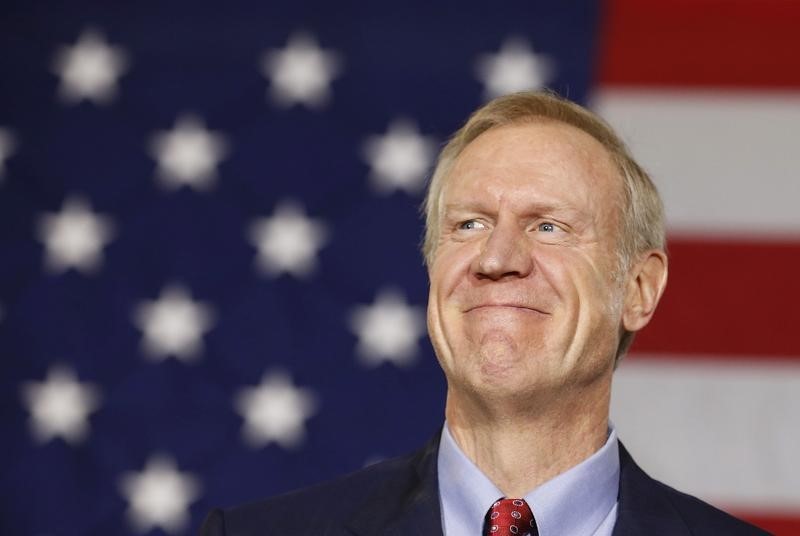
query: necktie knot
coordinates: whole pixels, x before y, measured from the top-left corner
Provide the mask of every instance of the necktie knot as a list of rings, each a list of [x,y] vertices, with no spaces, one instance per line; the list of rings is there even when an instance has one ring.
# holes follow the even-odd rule
[[[500,499],[491,506],[486,516],[484,534],[488,536],[538,536],[538,532],[532,511],[524,499]]]

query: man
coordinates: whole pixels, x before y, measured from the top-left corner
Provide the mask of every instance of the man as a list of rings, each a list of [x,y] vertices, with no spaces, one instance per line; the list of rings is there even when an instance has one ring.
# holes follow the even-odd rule
[[[666,286],[667,272],[662,204],[653,184],[609,127],[592,113],[571,102],[543,93],[521,93],[495,99],[474,113],[443,150],[427,193],[424,253],[430,279],[428,330],[448,384],[445,427],[425,448],[411,456],[383,462],[333,482],[223,512],[214,510],[204,524],[203,535],[423,535],[537,534],[541,536],[700,535],[749,535],[766,533],[651,479],[637,467],[608,424],[612,373],[636,333],[648,323]]]

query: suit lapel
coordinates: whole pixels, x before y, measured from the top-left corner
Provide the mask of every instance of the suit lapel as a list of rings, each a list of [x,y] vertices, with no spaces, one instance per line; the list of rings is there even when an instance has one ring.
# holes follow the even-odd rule
[[[620,483],[617,518],[612,536],[636,536],[644,534],[651,536],[678,536],[691,534],[680,515],[669,500],[657,482],[647,475],[634,461],[620,442]]]
[[[349,529],[358,536],[376,536],[380,535],[393,536],[407,535],[434,536],[442,534],[442,525],[438,486],[437,462],[440,433],[437,433],[425,446],[412,457],[408,465],[408,482],[401,489],[388,495],[380,494],[370,498],[353,517],[348,525]]]

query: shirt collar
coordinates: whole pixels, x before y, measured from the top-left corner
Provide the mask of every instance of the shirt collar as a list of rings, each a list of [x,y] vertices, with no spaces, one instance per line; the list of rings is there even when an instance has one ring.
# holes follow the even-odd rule
[[[592,535],[607,517],[616,504],[619,485],[619,450],[615,429],[610,425],[608,438],[605,444],[589,458],[524,495],[535,516],[540,536],[567,534],[577,536]],[[490,505],[504,495],[462,451],[455,441],[446,423],[443,428],[438,456],[438,469],[440,496],[445,535],[480,534],[483,526],[483,519]]]

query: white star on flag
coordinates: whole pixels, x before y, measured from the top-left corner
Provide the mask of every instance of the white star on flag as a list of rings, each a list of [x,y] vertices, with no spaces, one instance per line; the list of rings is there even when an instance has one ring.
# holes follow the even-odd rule
[[[410,365],[416,356],[418,349],[418,340],[426,331],[425,315],[421,307],[408,305],[404,296],[399,292],[392,290],[384,290],[378,294],[373,305],[357,306],[351,314],[350,327],[359,339],[356,350],[365,365],[376,366],[385,361],[400,366]]]
[[[289,107],[297,102],[311,108],[320,108],[330,100],[330,86],[332,80],[341,70],[341,59],[337,53],[319,48],[315,39],[311,34],[301,32],[291,35],[284,49],[272,50],[265,53],[261,63],[261,73],[271,81],[269,92],[274,102],[281,107]]]
[[[81,443],[89,434],[88,416],[99,408],[100,404],[99,388],[91,384],[78,382],[73,371],[65,367],[55,366],[48,371],[46,380],[42,382],[28,382],[22,385],[22,398],[31,416],[30,425],[33,438],[40,443],[45,443],[58,436],[70,444]]]
[[[312,274],[317,265],[316,256],[319,249],[325,244],[327,235],[326,227],[321,221],[307,217],[302,206],[294,201],[284,201],[276,207],[271,217],[259,218],[252,223],[249,230],[250,240],[258,250],[257,265],[266,275],[277,276],[284,272],[291,274],[296,277],[304,277]]]
[[[213,187],[217,174],[217,165],[228,155],[228,143],[222,134],[206,129],[202,120],[196,116],[187,114],[178,118],[172,130],[158,132],[152,136],[149,146],[151,156],[158,161],[157,176],[164,187],[169,190],[175,190],[184,184],[202,192]]]
[[[479,57],[476,63],[476,71],[479,78],[485,85],[484,96],[488,100],[501,95],[526,90],[534,90],[543,88],[552,77],[553,69],[552,61],[546,56],[534,53],[530,45],[524,38],[513,37],[506,40],[497,54],[484,54]]]
[[[169,457],[162,455],[154,455],[149,458],[144,469],[140,472],[130,472],[122,475],[119,480],[119,487],[129,504],[127,512],[130,523],[137,532],[144,533],[158,527],[169,533],[175,534],[185,529],[189,521],[189,505],[200,497],[202,488],[199,479],[190,473],[178,471],[175,462]]]
[[[127,69],[128,63],[126,55],[121,48],[108,45],[101,33],[93,30],[86,30],[80,36],[74,46],[63,46],[56,52],[53,64],[54,71],[60,77],[59,94],[66,103],[76,103],[84,99],[100,104],[107,104],[116,97],[118,79]]]
[[[263,375],[260,385],[252,388],[242,388],[235,396],[234,405],[245,421],[242,431],[244,441],[253,448],[259,448],[274,442],[284,448],[292,448],[297,446],[305,439],[305,421],[315,413],[317,405],[315,396],[310,390],[296,387],[289,376],[281,371]]]
[[[378,192],[388,194],[395,190],[403,190],[412,195],[422,190],[427,174],[431,167],[436,151],[436,143],[433,137],[421,135],[413,121],[398,119],[390,124],[385,135],[374,135],[367,138],[363,145],[363,155],[371,170],[369,175],[373,185]]]
[[[3,178],[5,166],[5,162],[14,152],[16,148],[16,141],[14,136],[10,130],[4,128],[0,128],[0,179]]]
[[[137,307],[134,313],[134,322],[143,333],[142,345],[146,355],[155,360],[162,360],[172,355],[179,360],[188,362],[198,358],[203,348],[202,336],[213,326],[215,314],[210,306],[193,300],[185,289],[178,285],[168,285],[162,291],[159,298],[154,301],[145,301]]]
[[[87,200],[79,196],[66,197],[60,213],[41,215],[38,221],[38,236],[45,248],[45,267],[53,272],[60,272],[72,268],[87,274],[97,271],[102,264],[102,250],[114,237],[114,227],[110,218],[93,212]]]

